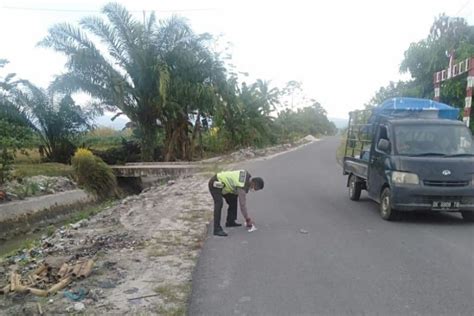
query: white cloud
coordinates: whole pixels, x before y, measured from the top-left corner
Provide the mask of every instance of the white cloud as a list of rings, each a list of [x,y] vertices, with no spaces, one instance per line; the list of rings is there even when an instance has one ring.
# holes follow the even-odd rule
[[[117,1],[124,4],[128,9],[136,11],[137,18],[141,18],[141,10],[157,10],[158,17],[168,17],[173,11],[188,18],[197,32],[209,32],[216,35],[223,34],[226,41],[232,42],[234,62],[238,70],[250,73],[251,79],[260,78],[271,80],[275,84],[281,85],[290,80],[302,80],[306,93],[321,102],[331,116],[344,118],[349,110],[362,107],[380,86],[401,78],[398,69],[404,52],[410,43],[425,38],[436,15],[445,12],[450,15],[458,14],[467,18],[470,23],[474,23],[473,2],[464,0],[384,1],[359,0],[313,1],[228,1],[206,0],[202,1],[180,0],[146,1],[142,0],[126,1]],[[108,2],[103,0],[65,1],[21,1],[5,0],[0,2],[0,58],[7,58],[12,62],[7,70],[17,72],[19,76],[45,87],[55,75],[63,71],[64,57],[49,50],[35,47],[36,43],[46,35],[48,27],[59,22],[76,22],[83,16],[92,14]],[[60,10],[69,10],[69,12],[6,9],[7,7],[46,8]],[[75,10],[83,10],[88,12],[72,12]]]

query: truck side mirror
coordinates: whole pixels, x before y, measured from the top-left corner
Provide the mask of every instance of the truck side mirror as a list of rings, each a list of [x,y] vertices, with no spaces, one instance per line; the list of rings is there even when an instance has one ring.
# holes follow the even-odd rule
[[[389,141],[386,139],[380,139],[377,145],[378,149],[384,152],[389,152],[391,146],[390,141]]]

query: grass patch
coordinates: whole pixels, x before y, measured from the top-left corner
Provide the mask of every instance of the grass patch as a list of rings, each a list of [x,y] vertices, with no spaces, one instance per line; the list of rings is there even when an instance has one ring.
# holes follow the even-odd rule
[[[72,224],[82,220],[87,219],[99,213],[114,204],[114,200],[107,200],[105,201],[100,203],[96,205],[90,206],[85,208],[72,216],[65,224]]]
[[[164,284],[159,286],[154,289],[155,292],[159,294],[165,303],[170,303],[175,304],[186,303],[189,294],[191,290],[191,286],[190,282],[185,284]]]
[[[187,310],[185,306],[174,306],[166,308],[167,307],[159,306],[156,312],[160,315],[171,316],[181,316],[186,315],[186,312]]]
[[[172,254],[170,247],[167,247],[163,245],[156,245],[148,250],[148,256],[151,257],[162,257],[167,256]]]
[[[157,311],[160,315],[173,316],[177,316],[186,315],[187,311],[187,300],[189,295],[191,291],[191,286],[190,282],[185,284],[165,284],[158,287],[153,290],[159,294],[163,301],[163,304],[159,306]]]
[[[20,247],[20,248],[29,250],[40,245],[40,241],[35,239],[28,239],[24,241],[23,242]]]
[[[39,239],[25,239],[16,248],[12,250],[7,253],[1,255],[0,258],[0,262],[6,258],[16,255],[20,250],[29,250],[34,248],[40,246],[41,243]],[[23,265],[28,263],[30,259],[26,259],[25,260],[21,260],[17,263]]]
[[[58,163],[18,163],[14,165],[13,177],[21,178],[28,177],[40,175],[49,176],[61,176],[70,177],[73,173],[73,168],[69,165]]]
[[[124,140],[128,141],[132,139],[132,130],[128,129],[123,131],[119,131],[112,128],[106,127],[100,127],[86,133],[82,138],[81,142],[85,144],[87,148],[88,147],[92,148],[96,150],[105,150],[116,147],[121,147]]]
[[[18,151],[15,156],[14,162],[20,164],[37,164],[41,162],[41,157],[37,149],[24,149],[26,150]]]
[[[45,232],[48,237],[51,237],[54,233],[56,229],[54,225],[49,225],[46,229],[46,231]]]
[[[189,242],[183,234],[186,233],[179,231],[163,231],[155,238],[156,242],[152,244],[148,244],[148,257],[160,257],[178,254],[182,252],[184,247],[189,246]]]

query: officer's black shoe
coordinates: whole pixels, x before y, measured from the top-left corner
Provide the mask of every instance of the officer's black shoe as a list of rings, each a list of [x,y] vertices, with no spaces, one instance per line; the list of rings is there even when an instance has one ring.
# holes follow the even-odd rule
[[[220,236],[224,237],[229,235],[224,231],[222,230],[216,230],[215,232],[214,230],[214,235],[216,236]]]
[[[242,224],[235,222],[231,222],[233,223],[227,223],[226,222],[225,227],[238,227],[242,226]]]

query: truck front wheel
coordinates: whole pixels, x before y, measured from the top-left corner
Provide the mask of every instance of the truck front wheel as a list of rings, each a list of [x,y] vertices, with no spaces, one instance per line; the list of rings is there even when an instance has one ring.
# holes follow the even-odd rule
[[[353,175],[351,175],[349,181],[349,195],[350,199],[354,201],[358,201],[360,199],[362,188],[361,183],[357,181],[357,176]]]
[[[386,187],[382,192],[380,200],[380,214],[383,219],[389,221],[393,221],[398,219],[399,217],[399,212],[392,208],[392,199],[391,192],[390,188]]]
[[[464,221],[469,222],[474,222],[474,211],[462,211],[461,213]]]

